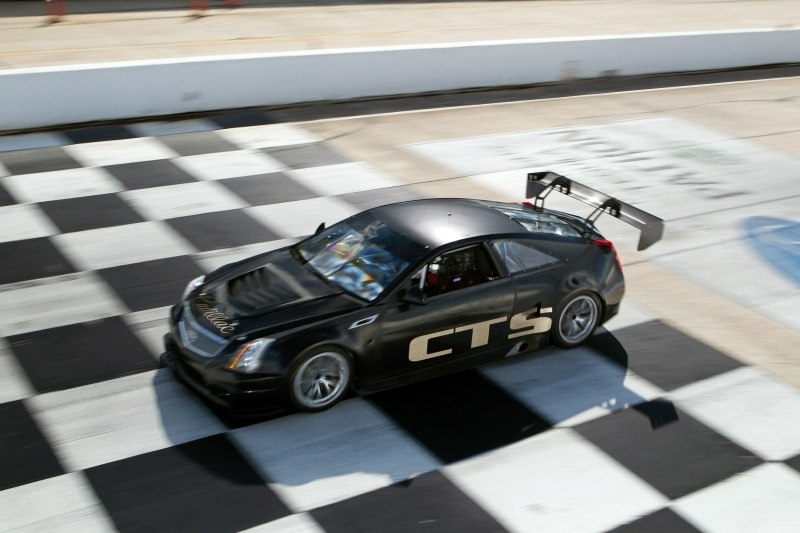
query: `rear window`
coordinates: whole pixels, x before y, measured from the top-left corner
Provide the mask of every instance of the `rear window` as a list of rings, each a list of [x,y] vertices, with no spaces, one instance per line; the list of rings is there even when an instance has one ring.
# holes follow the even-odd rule
[[[573,237],[581,237],[581,233],[574,227],[568,223],[548,213],[526,209],[521,206],[518,208],[510,204],[506,204],[490,202],[480,202],[497,210],[508,216],[524,227],[528,231],[536,233]]]
[[[522,240],[512,239],[492,241],[492,245],[508,269],[511,274],[516,272],[535,269],[554,264],[560,262],[557,258],[535,247],[534,243]]]

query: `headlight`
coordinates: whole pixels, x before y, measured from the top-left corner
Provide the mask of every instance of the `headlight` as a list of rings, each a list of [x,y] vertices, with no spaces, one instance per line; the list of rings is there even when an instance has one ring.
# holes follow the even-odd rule
[[[266,338],[259,338],[242,346],[231,360],[227,367],[230,370],[245,373],[253,373],[260,367],[264,354],[266,354],[270,346],[274,343],[274,339]]]
[[[188,283],[182,294],[182,300],[185,300],[192,291],[198,287],[203,284],[205,276],[199,276]]]

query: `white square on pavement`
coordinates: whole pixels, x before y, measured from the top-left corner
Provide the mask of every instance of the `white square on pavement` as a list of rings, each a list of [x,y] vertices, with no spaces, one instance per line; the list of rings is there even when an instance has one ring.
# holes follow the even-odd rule
[[[18,400],[36,394],[26,375],[4,339],[0,339],[0,403],[3,403]]]
[[[325,222],[329,226],[359,212],[351,204],[336,198],[314,198],[308,200],[304,200],[261,206],[252,207],[243,211],[252,216],[285,238],[312,235],[321,222]]]
[[[310,514],[306,513],[297,513],[245,530],[241,533],[325,533],[321,526],[316,522]]]
[[[155,138],[144,138],[136,138],[67,145],[64,149],[85,167],[98,166],[105,166],[173,158],[179,155]]]
[[[286,170],[286,166],[277,160],[265,154],[255,151],[242,150],[236,151],[221,152],[181,157],[174,159],[174,163],[200,180],[214,180],[279,172]]]
[[[120,226],[97,229],[58,235],[52,237],[63,254],[67,256],[74,265],[84,270],[98,269],[188,254],[197,250],[166,224],[161,222],[144,222]]]
[[[225,427],[194,394],[176,381],[168,369],[161,369],[57,392],[42,394],[25,400],[29,410],[48,439],[61,463],[69,471],[81,470],[213,435],[226,431]]]
[[[120,193],[122,197],[147,219],[154,220],[160,220],[227,210],[237,209],[250,206],[246,202],[223,186],[215,182],[195,182],[191,183],[134,190]]]
[[[777,461],[788,459],[800,453],[800,391],[771,377],[762,370],[751,367],[743,367],[702,381],[685,386],[670,393],[669,398],[698,420],[747,449],[757,454],[763,459]]]
[[[800,474],[787,465],[779,463],[768,463],[731,477],[723,481],[679,499],[671,505],[672,509],[702,531],[709,533],[749,532],[794,533],[800,530],[800,514],[797,509],[800,498]]]
[[[13,313],[0,313],[0,335],[9,336],[44,329],[101,319],[122,314],[128,310],[111,289],[93,271],[73,274],[0,286],[0,309],[14,309]]]
[[[269,124],[265,125],[232,128],[219,130],[218,134],[230,142],[244,149],[251,149],[268,148],[322,142],[320,138],[314,134],[297,126],[289,124]]]
[[[54,477],[5,490],[0,493],[0,523],[5,531],[40,531],[44,532],[61,531],[77,531],[89,533],[114,532],[116,528],[82,472],[77,472]]]
[[[443,473],[511,532],[595,532],[606,531],[664,507],[668,500],[653,488],[569,428],[555,429],[508,446],[444,467]]]
[[[663,391],[632,372],[598,354],[586,347],[567,350],[552,348],[532,358],[524,356],[504,362],[482,367],[482,372],[525,405],[544,417],[553,425],[571,426],[633,406],[663,395]]]
[[[236,430],[232,434],[250,459],[270,481],[269,485],[294,512],[304,511],[353,497],[438,468],[442,464],[365,400],[356,398],[348,400],[325,412],[313,414],[297,414]]]
[[[321,195],[330,196],[376,189],[405,185],[405,183],[392,178],[363,162],[352,162],[299,169],[287,171],[287,175],[291,176],[296,181]]]
[[[18,204],[0,207],[0,242],[6,242],[43,237],[53,235],[60,232],[37,205],[31,204]]]
[[[4,179],[3,184],[20,202],[38,202],[117,192],[125,189],[116,179],[103,169],[97,168],[76,168],[63,170],[31,174],[16,175]]]

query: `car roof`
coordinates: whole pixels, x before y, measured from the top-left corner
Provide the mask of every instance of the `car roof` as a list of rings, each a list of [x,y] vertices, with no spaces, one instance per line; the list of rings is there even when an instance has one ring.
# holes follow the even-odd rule
[[[371,210],[372,214],[398,231],[407,235],[419,243],[432,248],[437,248],[449,243],[472,238],[481,238],[501,234],[529,234],[524,227],[504,213],[488,205],[475,200],[463,199],[421,199],[405,202],[385,205]],[[505,204],[511,207],[519,207],[512,204]]]

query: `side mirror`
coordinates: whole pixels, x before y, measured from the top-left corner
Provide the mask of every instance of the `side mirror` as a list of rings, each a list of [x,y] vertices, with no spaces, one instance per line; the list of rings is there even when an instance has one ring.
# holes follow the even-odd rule
[[[314,233],[314,235],[317,235],[322,232],[325,228],[325,222],[322,222],[316,229]]]
[[[400,292],[400,299],[402,302],[417,305],[425,305],[425,296],[422,290],[417,286],[413,286],[407,290]]]

